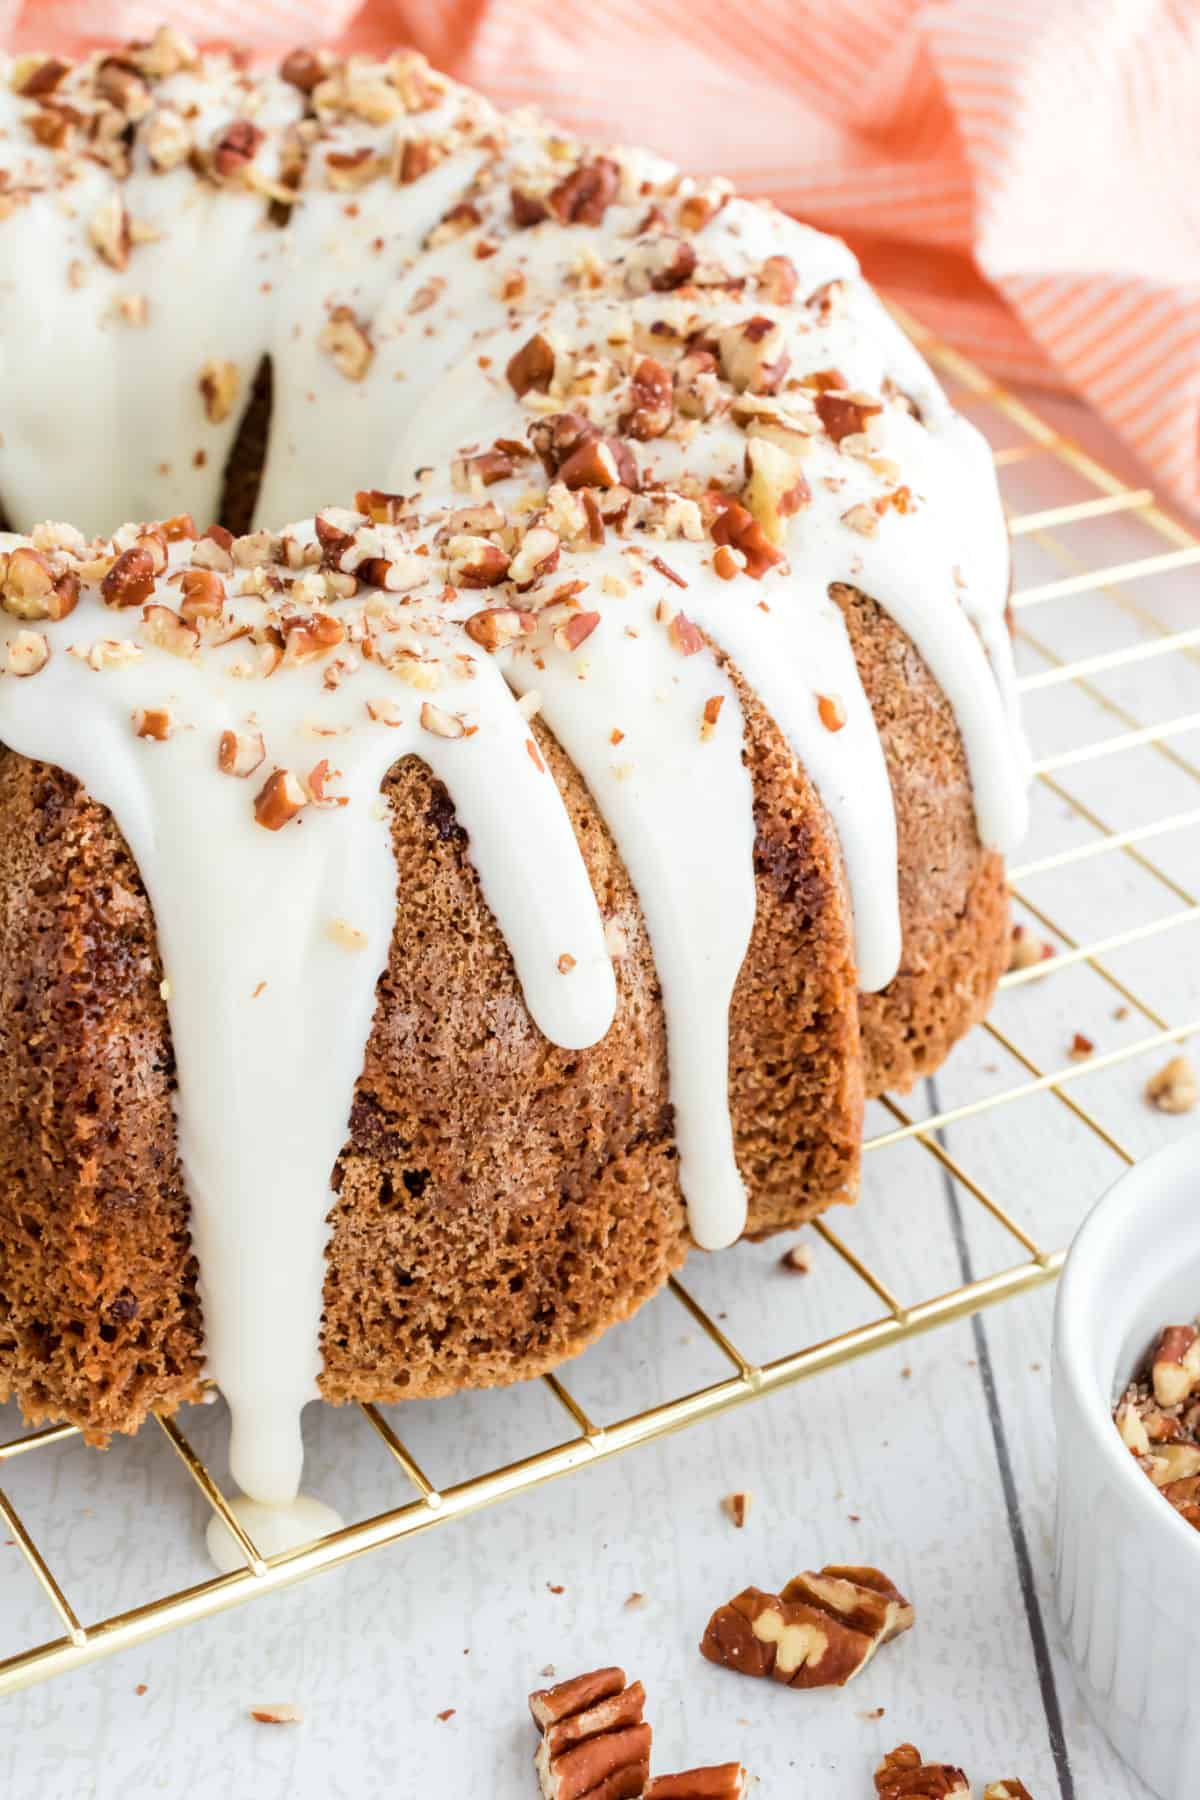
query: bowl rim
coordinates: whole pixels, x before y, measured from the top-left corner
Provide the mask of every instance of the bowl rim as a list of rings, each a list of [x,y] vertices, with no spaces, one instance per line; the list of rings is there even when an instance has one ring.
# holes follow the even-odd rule
[[[1054,1314],[1052,1361],[1057,1402],[1065,1398],[1129,1504],[1143,1510],[1148,1528],[1165,1531],[1176,1541],[1191,1543],[1193,1552],[1200,1549],[1200,1534],[1166,1502],[1123,1443],[1112,1416],[1112,1403],[1102,1390],[1099,1371],[1088,1344],[1088,1301],[1115,1270],[1114,1239],[1120,1241],[1119,1225],[1128,1219],[1131,1196],[1141,1196],[1140,1216],[1157,1201],[1168,1204],[1182,1178],[1190,1176],[1200,1183],[1200,1131],[1193,1131],[1128,1167],[1093,1205],[1071,1242],[1059,1281]],[[1200,1250],[1200,1222],[1196,1244]]]

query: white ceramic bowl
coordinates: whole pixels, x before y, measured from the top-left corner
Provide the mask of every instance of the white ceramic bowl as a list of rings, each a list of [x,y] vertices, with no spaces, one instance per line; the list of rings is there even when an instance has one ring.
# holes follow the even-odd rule
[[[1191,1136],[1141,1162],[1122,1177],[1092,1211],[1071,1247],[1058,1292],[1054,1339],[1054,1387],[1058,1465],[1056,1572],[1060,1618],[1092,1711],[1116,1748],[1161,1800],[1196,1800],[1200,1792],[1200,1535],[1163,1500],[1123,1444],[1111,1419],[1112,1406],[1163,1324],[1191,1321],[1200,1311],[1200,1136]]]

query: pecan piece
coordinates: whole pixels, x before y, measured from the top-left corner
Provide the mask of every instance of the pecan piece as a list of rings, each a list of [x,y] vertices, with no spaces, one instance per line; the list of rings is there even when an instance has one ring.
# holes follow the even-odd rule
[[[1022,1782],[1014,1778],[1006,1778],[1005,1780],[987,1784],[981,1800],[1033,1800],[1029,1791]]]
[[[674,386],[672,374],[661,362],[647,356],[640,359],[633,370],[628,407],[618,416],[619,430],[639,441],[647,441],[664,435],[670,429],[674,414]]]
[[[608,207],[616,197],[620,182],[620,168],[611,158],[597,157],[590,161],[582,163],[549,192],[546,203],[550,211],[562,223],[601,224]]]
[[[970,1786],[962,1770],[949,1765],[926,1765],[919,1752],[912,1744],[902,1744],[885,1755],[874,1774],[874,1783],[879,1800],[953,1800],[959,1796],[970,1800]]]
[[[1144,1091],[1146,1099],[1159,1111],[1170,1114],[1183,1114],[1194,1110],[1200,1096],[1195,1069],[1187,1057],[1181,1054],[1173,1058],[1147,1080]]]
[[[540,333],[536,333],[507,361],[506,374],[509,384],[519,399],[532,390],[547,392],[554,374],[556,352],[548,339]]]
[[[119,555],[100,583],[100,592],[106,604],[115,608],[125,608],[141,605],[148,601],[154,592],[155,576],[154,560],[150,551],[141,545],[130,548]]]
[[[636,244],[625,261],[624,284],[627,293],[638,295],[651,291],[664,292],[675,290],[688,282],[694,274],[697,262],[695,250],[686,240],[670,234],[664,234]]]
[[[752,437],[747,442],[744,458],[747,476],[742,496],[745,506],[757,521],[768,541],[778,549],[786,542],[787,521],[811,501],[811,489],[796,460],[776,443],[765,437]]]
[[[529,1695],[530,1710],[543,1735],[535,1759],[544,1800],[628,1800],[643,1794],[649,1767],[652,1728],[643,1721],[644,1692],[640,1682],[627,1686],[623,1670],[608,1667]]]
[[[221,773],[240,778],[247,778],[259,768],[265,759],[265,744],[261,731],[250,730],[240,733],[228,729],[221,734],[218,747],[218,767]]]
[[[913,1609],[891,1582],[877,1570],[854,1566],[828,1566],[819,1572],[805,1572],[795,1577],[778,1596],[750,1587],[712,1615],[700,1647],[706,1659],[751,1676],[768,1677],[794,1687],[841,1686],[859,1673],[880,1646],[913,1625]]]
[[[265,829],[277,831],[294,819],[309,802],[309,794],[291,770],[277,769],[269,777],[255,798],[254,807],[256,822]]]
[[[782,560],[781,552],[771,545],[761,525],[744,505],[720,495],[715,502],[720,508],[710,527],[713,542],[718,545],[726,545],[742,554],[744,571],[754,579],[760,579],[773,566]]]
[[[466,634],[484,649],[494,652],[533,630],[536,625],[536,615],[502,606],[486,608],[470,616],[465,622]]]
[[[29,621],[48,619],[58,622],[73,611],[78,601],[80,579],[72,570],[56,574],[48,558],[37,550],[19,545],[9,557],[0,594],[0,607],[13,616]]]
[[[777,254],[766,258],[759,270],[759,289],[764,299],[773,304],[784,305],[790,304],[795,296],[798,278],[795,266],[788,256]]]
[[[131,717],[135,733],[138,737],[160,742],[166,742],[173,733],[174,724],[172,715],[168,707],[137,708]]]
[[[346,379],[358,382],[366,377],[375,354],[368,328],[348,305],[337,305],[317,338],[318,346],[329,355],[340,372]]]
[[[882,412],[882,403],[858,393],[824,391],[818,393],[815,402],[816,410],[829,436],[837,443],[850,435],[862,433],[866,430],[872,417]]]
[[[1182,1403],[1200,1383],[1200,1336],[1194,1326],[1178,1325],[1164,1328],[1154,1349],[1152,1360],[1152,1379],[1155,1399],[1160,1407],[1171,1407]]]
[[[15,633],[6,645],[6,660],[8,671],[16,677],[30,677],[40,672],[48,663],[51,653],[49,642],[44,633],[22,630]]]
[[[780,325],[764,315],[756,315],[719,333],[718,346],[722,372],[736,390],[760,394],[774,394],[780,387],[790,365],[790,358],[783,346],[785,333]]]
[[[643,1800],[742,1800],[747,1791],[747,1772],[739,1762],[705,1767],[676,1774],[652,1778],[645,1787]]]
[[[209,358],[202,366],[197,383],[204,403],[206,418],[213,423],[221,423],[230,415],[237,401],[240,383],[237,364],[227,359]]]
[[[252,162],[263,140],[264,134],[261,128],[246,119],[235,119],[222,129],[213,145],[212,164],[215,173],[222,181],[239,177]]]

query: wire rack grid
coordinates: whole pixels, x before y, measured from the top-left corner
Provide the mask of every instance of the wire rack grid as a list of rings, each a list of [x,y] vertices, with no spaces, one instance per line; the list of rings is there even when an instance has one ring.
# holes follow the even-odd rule
[[[1009,1247],[1001,1267],[939,1292],[906,1301],[825,1219],[811,1227],[869,1300],[867,1319],[766,1360],[751,1358],[683,1280],[671,1280],[670,1298],[698,1327],[726,1370],[722,1377],[613,1419],[596,1419],[559,1375],[542,1378],[568,1434],[550,1446],[439,1489],[381,1410],[363,1404],[362,1417],[384,1446],[402,1485],[396,1504],[287,1554],[266,1557],[235,1518],[216,1478],[176,1418],[158,1417],[155,1423],[241,1550],[244,1568],[172,1591],[85,1624],[32,1530],[1,1486],[0,1515],[48,1602],[48,1637],[0,1660],[0,1695],[233,1607],[731,1408],[1049,1282],[1060,1270],[1065,1250],[1040,1242],[1014,1215],[1013,1196],[1000,1197],[947,1147],[947,1127],[1049,1098],[1119,1165],[1135,1160],[1119,1126],[1079,1097],[1078,1079],[1178,1043],[1200,1027],[1200,1016],[1173,1022],[1112,965],[1112,956],[1200,920],[1200,899],[1154,852],[1154,847],[1200,823],[1200,803],[1118,829],[1108,823],[1093,796],[1076,791],[1079,774],[1127,751],[1147,749],[1184,782],[1200,783],[1200,768],[1177,749],[1176,738],[1200,726],[1200,710],[1145,718],[1105,685],[1113,673],[1164,658],[1200,663],[1200,624],[1176,630],[1136,597],[1139,580],[1200,566],[1200,538],[1165,510],[1150,490],[1129,485],[906,315],[901,321],[959,401],[989,433],[1002,474],[1033,458],[1052,459],[1073,484],[1072,497],[1053,507],[1009,512],[1014,541],[1033,540],[1062,574],[1015,589],[1013,606],[1028,696],[1058,689],[1087,697],[1105,723],[1103,736],[1056,749],[1035,763],[1036,781],[1074,827],[1063,841],[1011,872],[1014,898],[1057,942],[1051,957],[1007,974],[1002,986],[1015,989],[1072,965],[1085,965],[1139,1027],[1115,1049],[1065,1061],[1031,1050],[993,1019],[979,1028],[989,1047],[1015,1067],[1018,1078],[925,1110],[888,1096],[875,1109],[883,1124],[865,1143],[875,1158],[908,1141],[932,1158],[968,1213],[987,1214]],[[1079,867],[1110,868],[1112,858],[1124,859],[1174,903],[1172,910],[1091,939],[1059,922],[1047,882]],[[1087,655],[1063,655],[1036,625],[1040,610],[1102,594],[1139,626],[1135,641]],[[1116,514],[1137,526],[1143,553],[1099,565],[1089,555],[1088,528]],[[0,1442],[0,1475],[24,1458],[45,1457],[78,1432],[61,1424]]]

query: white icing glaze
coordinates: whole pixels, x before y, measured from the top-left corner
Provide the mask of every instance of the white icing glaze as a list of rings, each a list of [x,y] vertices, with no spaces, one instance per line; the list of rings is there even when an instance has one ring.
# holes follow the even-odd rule
[[[107,533],[120,517],[213,516],[241,405],[264,353],[274,365],[274,409],[258,517],[269,527],[377,481],[411,496],[401,530],[366,528],[344,571],[366,555],[411,566],[403,595],[311,599],[375,641],[375,657],[330,689],[320,662],[247,681],[244,643],[181,659],[152,644],[140,611],[114,614],[87,585],[77,612],[44,630],[51,659],[35,680],[0,679],[0,739],[69,770],[112,811],[134,851],[155,911],[179,1080],[179,1142],[200,1269],[208,1369],[231,1403],[234,1475],[257,1502],[288,1503],[300,1480],[300,1409],[315,1393],[330,1172],[341,1148],[392,929],[396,876],[379,786],[400,756],[420,754],[449,788],[489,905],[509,945],[532,1019],[554,1043],[583,1049],[608,1030],[616,992],[601,919],[565,809],[513,696],[532,692],[612,830],[641,903],[662,988],[680,1175],[695,1241],[712,1248],[737,1238],[746,1217],[727,1104],[729,1001],[754,923],[753,810],[738,697],[723,656],[761,700],[821,796],[842,849],[863,989],[884,987],[900,964],[895,820],[885,761],[832,585],[858,585],[906,631],[947,695],[963,735],[982,841],[1006,849],[1024,829],[1026,763],[1004,618],[1009,549],[988,452],[862,282],[846,248],[772,211],[681,180],[647,153],[622,153],[613,196],[594,221],[514,228],[510,187],[543,196],[583,154],[530,119],[506,120],[451,83],[394,118],[317,96],[320,120],[286,229],[268,221],[262,194],[151,166],[145,134],[165,104],[185,113],[200,152],[237,117],[265,131],[253,167],[277,184],[305,103],[292,86],[212,60],[154,83],[154,110],[135,136],[127,179],[29,139],[26,99],[0,87],[0,178],[49,190],[0,211],[7,255],[0,273],[0,496],[18,524],[50,512]],[[779,397],[809,495],[786,529],[786,559],[759,580],[719,580],[697,495],[740,492],[747,446],[744,382],[726,381],[715,412],[635,446],[648,507],[638,529],[610,528],[600,548],[566,531],[558,568],[519,590],[445,589],[445,509],[496,501],[504,542],[581,504],[528,463],[471,497],[460,460],[564,411],[615,434],[636,360],[714,344],[753,315],[779,326],[793,379]],[[346,807],[306,810],[271,836],[255,824],[251,798],[271,764],[302,773],[327,754]],[[461,628],[471,614],[499,602],[536,612],[569,579],[587,590],[547,611],[535,635],[486,655]],[[440,153],[417,179],[334,189],[338,157],[361,153],[392,167],[398,142]],[[875,399],[843,445],[821,428],[805,378],[852,396],[909,395],[921,414]],[[143,230],[122,268],[97,255],[88,231],[114,190]],[[262,730],[269,760],[250,783],[219,773],[214,748],[223,729]],[[660,232],[695,249],[696,277],[675,292],[641,291]],[[550,391],[516,396],[505,369],[535,331],[556,351]],[[224,419],[207,417],[198,373],[210,358],[233,366],[239,399]],[[467,725],[462,737],[423,728],[414,661],[438,663],[437,718]],[[101,673],[67,650],[125,634],[144,654]],[[326,328],[342,309],[363,353],[351,379],[331,354]],[[764,259],[786,257],[797,275],[795,304],[760,291]],[[131,714],[169,705],[175,729],[163,744],[134,736]],[[601,621],[576,649],[554,640],[554,622],[585,608]],[[680,604],[710,645],[682,656],[668,619]],[[253,625],[277,596],[232,591],[230,618]],[[69,73],[58,97],[87,108],[92,69]],[[1,611],[0,652],[10,655],[29,622]],[[397,722],[368,719],[365,702],[382,699]],[[169,570],[154,597],[179,603]],[[442,222],[471,207],[461,234]]]
[[[342,1529],[345,1521],[335,1509],[309,1495],[300,1495],[284,1505],[265,1505],[243,1496],[236,1496],[231,1503],[231,1510],[264,1558],[281,1555]],[[229,1575],[246,1567],[245,1558],[235,1539],[219,1516],[213,1516],[206,1529],[206,1541],[209,1554],[218,1572]]]

